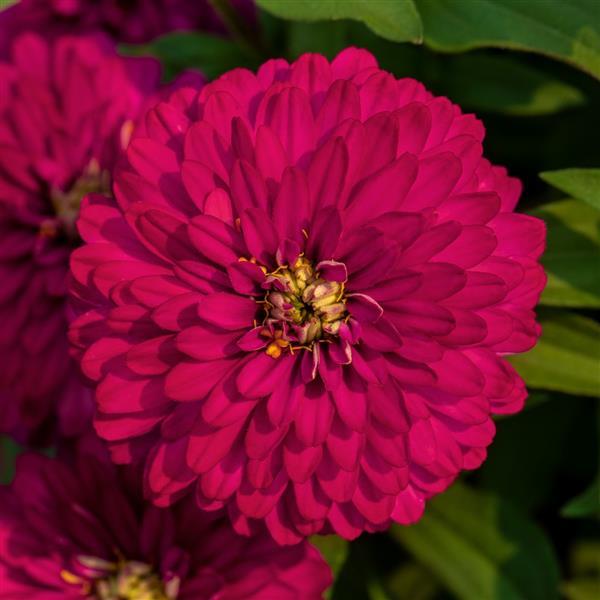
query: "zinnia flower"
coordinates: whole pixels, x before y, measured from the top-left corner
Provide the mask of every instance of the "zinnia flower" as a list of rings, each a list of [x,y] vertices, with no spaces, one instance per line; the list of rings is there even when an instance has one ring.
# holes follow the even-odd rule
[[[67,33],[81,33],[85,31],[103,31],[120,42],[133,43],[147,42],[160,35],[171,31],[199,29],[218,32],[225,32],[224,26],[208,0],[21,0],[0,14],[0,51],[6,46],[13,34],[27,30],[63,35]],[[234,0],[233,7],[243,22],[252,22],[254,18],[254,6],[252,0]]]
[[[159,509],[144,501],[137,491],[137,477],[128,467],[116,469],[93,440],[83,441],[72,460],[50,458],[32,453],[19,457],[15,478],[11,486],[0,490],[0,597],[12,600],[62,600],[88,598],[99,600],[268,600],[317,600],[331,583],[331,572],[316,550],[309,543],[281,549],[265,531],[251,539],[237,535],[223,514],[198,511],[192,501],[183,501],[168,509]]]
[[[110,191],[110,174],[138,116],[150,94],[156,92],[160,77],[160,66],[152,59],[123,59],[117,56],[108,40],[97,37],[63,37],[50,45],[35,34],[24,34],[15,41],[11,59],[0,64],[0,291],[0,431],[34,431],[49,424],[57,411],[64,434],[75,434],[91,417],[91,397],[87,403],[76,369],[70,367],[66,329],[65,295],[69,254],[79,241],[74,224],[82,197],[90,191]]]
[[[209,510],[225,506],[240,533],[262,519],[279,543],[293,543],[312,533],[333,531],[347,538],[420,518],[425,500],[445,489],[462,470],[479,467],[495,432],[491,415],[519,411],[526,395],[524,384],[502,356],[533,347],[540,332],[533,310],[546,279],[537,261],[544,246],[544,223],[513,211],[521,190],[519,182],[482,158],[483,124],[444,98],[434,97],[413,79],[398,79],[379,69],[374,58],[364,50],[348,49],[330,63],[320,55],[304,55],[291,65],[280,59],[267,62],[256,74],[236,69],[205,87],[188,107],[163,104],[150,113],[158,126],[130,144],[127,164],[115,176],[116,201],[91,195],[83,210],[79,231],[88,243],[73,254],[74,291],[89,308],[73,324],[72,337],[87,375],[98,382],[96,431],[110,442],[117,462],[145,457],[147,490],[158,504],[167,504],[193,485],[198,505]]]

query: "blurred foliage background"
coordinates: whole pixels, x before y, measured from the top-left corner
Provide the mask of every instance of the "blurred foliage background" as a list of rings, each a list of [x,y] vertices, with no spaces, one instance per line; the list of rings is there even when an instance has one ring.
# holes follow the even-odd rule
[[[484,149],[489,160],[504,165],[525,183],[520,209],[544,218],[548,226],[548,247],[544,260],[550,279],[539,311],[545,333],[535,350],[513,362],[528,384],[530,396],[526,409],[519,415],[497,420],[497,435],[484,465],[432,502],[421,522],[410,528],[396,527],[386,534],[366,535],[349,544],[335,537],[314,539],[338,575],[330,596],[333,600],[424,600],[456,598],[466,600],[597,600],[600,596],[600,488],[598,474],[598,399],[600,391],[600,0],[256,0],[260,8],[260,31],[252,30],[231,18],[226,0],[211,0],[228,19],[233,39],[190,33],[168,35],[147,46],[123,47],[125,53],[155,55],[164,63],[167,79],[187,68],[201,69],[210,79],[237,66],[255,68],[271,56],[293,59],[303,52],[320,52],[331,58],[344,47],[354,45],[370,49],[383,67],[399,77],[411,76],[423,82],[435,94],[444,95],[480,117],[488,130]],[[3,439],[2,479],[10,481],[17,447]]]

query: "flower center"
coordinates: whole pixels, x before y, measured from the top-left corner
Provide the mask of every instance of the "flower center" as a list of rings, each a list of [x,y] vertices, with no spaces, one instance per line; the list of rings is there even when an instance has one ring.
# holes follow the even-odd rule
[[[92,193],[110,194],[110,175],[108,171],[101,169],[97,160],[92,159],[82,174],[66,192],[56,187],[49,194],[55,217],[45,220],[40,227],[40,234],[44,237],[54,238],[61,234],[65,235],[70,242],[78,239],[75,223],[79,214],[81,203],[85,196]]]
[[[267,273],[267,283],[269,287],[264,303],[266,316],[264,322],[264,335],[273,338],[266,349],[267,355],[277,359],[285,349],[293,350],[302,348],[311,349],[316,341],[324,341],[338,334],[341,326],[347,316],[343,282],[331,281],[324,278],[308,259],[300,255],[293,265],[280,267],[271,273]]]
[[[85,576],[79,576],[67,571],[61,573],[63,579],[69,583],[81,586],[81,592],[83,596],[96,600],[175,600],[179,591],[179,578],[175,577],[166,583],[155,573],[150,565],[136,561],[126,561],[115,563],[94,557],[81,556],[77,559],[85,572]]]
[[[160,577],[153,572],[151,566],[138,562],[128,562],[119,566],[116,571],[107,578],[96,581],[94,587],[94,596],[98,600],[168,600],[176,596],[167,596],[163,582]]]

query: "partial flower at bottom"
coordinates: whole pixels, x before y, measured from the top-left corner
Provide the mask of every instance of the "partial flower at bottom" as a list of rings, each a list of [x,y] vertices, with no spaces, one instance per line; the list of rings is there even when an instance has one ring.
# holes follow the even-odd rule
[[[331,582],[331,571],[316,550],[307,543],[283,549],[277,546],[266,532],[250,539],[235,534],[223,514],[199,512],[192,501],[183,501],[167,510],[154,507],[140,498],[138,478],[130,468],[115,468],[96,440],[91,438],[81,443],[74,456],[68,459],[53,459],[32,453],[19,457],[14,481],[9,488],[0,488],[0,598],[8,600],[75,600],[85,598],[102,600],[318,600]]]
[[[330,62],[320,55],[304,55],[291,65],[280,59],[267,62],[257,73],[236,69],[205,87],[189,104],[160,103],[145,122],[154,124],[132,142],[114,180],[115,200],[92,194],[84,205],[79,231],[86,243],[72,258],[73,290],[83,309],[69,333],[85,373],[97,383],[95,428],[110,444],[116,462],[145,461],[147,494],[162,506],[191,491],[199,506],[209,511],[226,507],[237,531],[248,534],[263,520],[277,541],[286,545],[318,532],[335,532],[346,538],[419,519],[427,499],[447,488],[462,470],[478,468],[495,433],[491,415],[520,411],[526,398],[525,386],[503,355],[530,350],[541,333],[533,311],[546,279],[538,260],[545,243],[544,224],[537,219],[513,212],[521,191],[520,182],[482,157],[483,125],[472,115],[465,115],[447,99],[434,97],[413,79],[394,79],[365,50],[347,49]]]

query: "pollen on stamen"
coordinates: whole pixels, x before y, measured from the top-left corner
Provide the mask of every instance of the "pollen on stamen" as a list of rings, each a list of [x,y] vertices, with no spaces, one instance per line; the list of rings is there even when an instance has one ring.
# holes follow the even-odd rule
[[[60,571],[61,578],[66,582],[70,584],[75,585],[84,583],[84,580],[79,577],[73,573],[64,569]]]
[[[267,274],[267,268],[262,265],[258,264],[258,263],[255,257],[253,257],[247,258],[242,256],[238,258],[238,262],[249,262],[249,263],[257,265],[261,270],[264,274]]]
[[[133,132],[135,126],[133,120],[128,120],[123,123],[121,128],[120,135],[120,143],[123,150],[127,149],[132,136]]]
[[[265,313],[261,335],[272,338],[265,351],[268,356],[278,359],[286,349],[291,353],[303,349],[311,350],[315,343],[326,342],[339,334],[340,327],[347,315],[344,283],[325,279],[304,255],[300,254],[292,265],[280,265],[274,270],[266,273],[269,288],[263,300],[256,301],[263,305]]]

